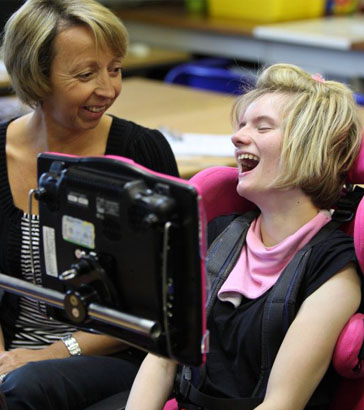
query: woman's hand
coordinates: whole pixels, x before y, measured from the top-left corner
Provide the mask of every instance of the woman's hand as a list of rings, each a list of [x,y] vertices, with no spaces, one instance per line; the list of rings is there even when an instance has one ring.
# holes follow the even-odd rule
[[[33,349],[19,348],[9,351],[5,351],[0,347],[0,384],[2,376],[30,362],[52,359],[58,359],[70,357],[69,351],[61,340],[58,341],[41,349]],[[82,354],[87,355],[106,355],[118,352],[127,346],[119,340],[109,336],[92,334],[90,333],[78,331],[73,334],[80,346]]]
[[[18,348],[13,350],[5,352],[0,352],[0,375],[8,374],[10,372],[24,365],[29,362],[39,361],[54,358],[49,350],[45,348],[36,350],[32,349]]]

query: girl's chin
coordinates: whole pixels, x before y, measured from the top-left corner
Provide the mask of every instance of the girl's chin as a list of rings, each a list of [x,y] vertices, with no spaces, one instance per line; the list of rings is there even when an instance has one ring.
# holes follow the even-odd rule
[[[236,190],[238,194],[239,195],[245,198],[249,191],[246,187],[239,183]]]
[[[256,197],[257,193],[255,189],[247,184],[245,184],[241,182],[239,182],[236,190],[239,196],[240,196],[248,200],[253,202],[255,197]]]

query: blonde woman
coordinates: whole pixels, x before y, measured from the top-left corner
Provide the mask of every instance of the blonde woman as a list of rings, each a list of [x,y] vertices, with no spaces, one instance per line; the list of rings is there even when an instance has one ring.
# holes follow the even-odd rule
[[[219,291],[208,320],[210,335],[210,349],[203,371],[192,377],[192,384],[204,397],[187,390],[177,392],[184,409],[228,410],[214,398],[248,398],[252,396],[259,377],[261,362],[261,329],[265,302],[275,288],[278,279],[295,254],[332,220],[330,210],[337,200],[346,175],[358,153],[362,138],[362,127],[351,91],[344,85],[308,73],[293,65],[279,64],[267,68],[259,75],[255,89],[240,97],[235,107],[236,131],[232,138],[239,174],[237,192],[257,205],[259,213],[251,223],[245,241],[238,250],[235,262],[226,273],[226,278]],[[335,344],[340,332],[349,318],[358,308],[361,298],[361,286],[352,239],[339,230],[333,230],[326,239],[313,246],[298,293],[296,315],[283,339],[268,378],[265,396],[254,405],[235,407],[241,409],[277,410],[328,409],[335,381],[330,362]],[[126,410],[161,409],[171,392],[177,364],[149,354],[143,363],[134,383]],[[211,222],[211,229],[222,232],[227,222],[227,217]],[[200,405],[200,399],[206,402],[207,398],[209,406]]]
[[[105,113],[121,92],[121,71],[128,44],[128,35],[121,21],[107,9],[93,0],[28,0],[10,19],[6,25],[2,47],[3,57],[14,88],[19,98],[34,109],[28,115],[0,124],[0,271],[8,275],[40,283],[38,218],[36,202],[33,207],[35,215],[27,215],[27,195],[29,190],[37,186],[37,154],[43,151],[52,151],[83,156],[110,154],[128,157],[149,168],[174,176],[178,175],[175,159],[167,142],[158,131],[148,129],[126,120],[110,116]],[[2,292],[0,314],[3,337],[0,341],[0,389],[5,397],[9,409],[75,409],[80,410],[105,397],[130,388],[141,360],[141,353],[124,346],[117,340],[110,337],[86,333],[44,317],[37,309],[37,305],[29,299]],[[32,240],[35,260],[35,273],[30,268],[28,218],[33,218]]]

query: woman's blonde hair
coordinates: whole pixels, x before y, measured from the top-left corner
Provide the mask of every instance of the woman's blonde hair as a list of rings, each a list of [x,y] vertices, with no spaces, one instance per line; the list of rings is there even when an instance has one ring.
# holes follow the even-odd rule
[[[118,56],[122,57],[126,55],[128,44],[128,34],[122,22],[110,10],[93,0],[27,0],[10,18],[5,26],[2,48],[2,55],[6,67],[11,79],[13,87],[19,98],[25,103],[34,108],[40,103],[45,96],[51,92],[50,75],[50,70],[54,55],[53,43],[57,34],[64,29],[72,26],[83,25],[91,29],[95,37],[95,44],[106,45]]]
[[[343,186],[346,174],[351,167],[358,154],[361,145],[363,129],[358,109],[354,100],[352,91],[345,85],[335,81],[324,81],[321,77],[313,76],[296,66],[287,64],[275,64],[262,71],[258,77],[256,87],[239,98],[236,103],[233,110],[233,119],[236,126],[249,105],[258,98],[269,93],[278,93],[288,96],[282,115],[282,132],[281,171],[278,177],[272,184],[277,188],[285,189],[299,186],[312,200],[314,204],[320,208],[330,208],[337,201]]]

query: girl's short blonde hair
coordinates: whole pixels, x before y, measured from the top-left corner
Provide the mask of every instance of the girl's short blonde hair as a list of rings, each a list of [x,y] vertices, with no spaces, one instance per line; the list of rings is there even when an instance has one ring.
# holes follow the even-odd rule
[[[34,108],[41,102],[44,97],[52,91],[50,81],[50,70],[54,55],[53,43],[56,35],[65,28],[80,25],[89,26],[95,37],[95,44],[106,45],[118,56],[122,57],[126,55],[128,44],[128,34],[122,22],[110,10],[93,0],[27,0],[11,17],[5,25],[2,49],[2,55],[6,67],[11,79],[12,85],[19,98],[25,103]]]
[[[310,74],[296,66],[287,64],[275,64],[262,71],[258,77],[256,87],[239,98],[234,106],[233,117],[235,125],[239,124],[240,118],[249,105],[258,98],[269,93],[277,93],[289,96],[283,109],[282,118],[282,133],[281,170],[280,174],[273,184],[276,188],[285,189],[299,186],[312,200],[314,204],[320,208],[329,208],[334,205],[340,194],[347,174],[358,154],[362,140],[363,130],[358,108],[355,102],[352,91],[345,85],[335,81],[325,81]]]

